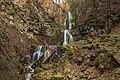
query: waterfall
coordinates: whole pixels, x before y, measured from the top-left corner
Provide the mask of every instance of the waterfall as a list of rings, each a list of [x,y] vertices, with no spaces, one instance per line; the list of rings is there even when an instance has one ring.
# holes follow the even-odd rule
[[[69,43],[73,41],[73,37],[69,32],[67,29],[67,33],[69,36],[68,44]]]
[[[52,50],[56,50],[55,51],[55,55],[58,55],[59,56],[57,52],[57,46],[55,45],[50,45],[48,46],[36,46],[35,51],[33,54],[32,59],[32,63],[29,65],[28,66],[29,71],[30,69],[29,74],[28,72],[25,76],[26,80],[34,80],[32,79],[32,75],[34,72],[34,68],[33,70],[32,65],[35,65],[33,64],[37,62],[36,61],[40,60],[38,59],[41,58],[43,56],[44,57],[43,62],[43,63],[53,54],[54,54],[53,52],[52,54]]]
[[[29,73],[25,76],[26,78],[26,80],[32,80],[32,76],[31,75],[33,74]]]
[[[42,46],[38,45],[40,46],[36,46],[35,51],[33,54],[32,59],[32,63],[29,65],[28,66],[29,71],[30,69],[29,73],[27,73],[26,77],[25,75],[26,80],[33,80],[32,77],[33,72],[34,74],[34,69],[31,67],[36,63],[37,63],[38,60],[42,61],[39,59],[43,59],[44,60],[40,63],[45,63],[51,56],[55,54],[56,55],[60,58],[60,56],[58,52],[58,49],[56,45]],[[68,11],[67,16],[65,20],[65,25],[67,29],[63,30],[64,32],[64,38],[62,46],[63,45],[64,46],[73,41],[73,37],[70,33],[69,31],[72,29],[72,24],[73,26],[72,20],[73,18],[70,12],[71,11]],[[58,0],[55,1],[58,3]]]
[[[74,24],[72,21],[73,18],[70,11],[69,10],[65,19],[64,26],[66,26],[67,29],[70,29],[68,30],[64,30],[64,40],[62,46],[63,44],[63,46],[68,44],[69,43],[73,41],[73,36],[70,34],[69,30],[71,30],[72,28],[73,23]]]
[[[32,75],[34,71],[34,68],[33,70],[32,66],[38,59],[39,61],[39,58],[44,54],[40,51],[42,51],[42,46],[37,46],[34,53],[33,52],[32,62],[29,66],[28,64],[28,68],[30,71],[31,72],[27,73],[26,77],[25,75],[26,80],[32,80]]]
[[[32,75],[34,71],[34,69],[32,67],[33,64],[31,63],[32,64],[28,65],[28,69],[31,71],[25,75],[26,80],[32,80]]]
[[[49,51],[54,49],[57,50],[57,46],[55,45],[50,45],[48,46],[37,46],[33,55],[32,60],[32,64],[36,63],[37,59],[38,61],[40,57],[44,56],[44,58],[48,58],[52,53]]]
[[[68,30],[64,30],[64,40],[62,46],[63,44],[63,46],[68,44],[69,43],[73,41],[73,37],[69,32]]]
[[[33,57],[32,60],[33,58],[32,63],[33,63],[37,61],[43,54],[42,52],[38,51],[39,52],[35,52],[33,55]]]
[[[42,46],[37,46],[35,51],[33,55],[32,62],[33,63],[37,61],[43,54],[41,51],[42,50]]]
[[[35,51],[35,52],[40,51],[41,51],[41,50],[43,46],[36,46]]]
[[[72,29],[72,23],[73,25],[72,20],[73,18],[70,11],[68,11],[68,25],[69,23],[68,27],[69,25],[68,29]]]
[[[67,30],[64,30],[64,40],[63,45],[67,45]]]
[[[60,5],[62,3],[67,1],[65,0],[53,0],[55,3]]]
[[[65,22],[64,20],[64,25],[67,29],[71,30],[73,25],[74,25],[73,20],[73,19],[72,15],[70,11],[68,11],[66,15]]]
[[[57,46],[55,45],[49,45],[47,50],[46,50],[44,54],[44,58],[43,63],[50,57],[54,57],[51,55],[57,55],[59,57],[58,53],[57,52]]]

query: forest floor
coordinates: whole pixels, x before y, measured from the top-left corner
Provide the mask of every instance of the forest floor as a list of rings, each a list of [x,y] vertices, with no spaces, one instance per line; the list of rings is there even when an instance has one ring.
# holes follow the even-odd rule
[[[86,40],[82,40],[68,44],[69,45],[64,46],[61,48],[62,52],[62,56],[63,54],[64,56],[57,60],[55,60],[52,62],[45,64],[43,64],[41,68],[37,67],[35,70],[35,74],[32,76],[36,79],[34,80],[119,80],[120,78],[120,37],[119,33],[116,33],[115,31],[119,29],[117,28],[118,29],[113,29],[115,30],[111,33],[113,34],[105,35],[101,35],[99,38]],[[114,32],[114,35],[113,33]]]

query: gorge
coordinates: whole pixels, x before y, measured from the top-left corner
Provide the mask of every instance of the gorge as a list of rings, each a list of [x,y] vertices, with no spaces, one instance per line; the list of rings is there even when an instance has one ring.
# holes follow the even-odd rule
[[[36,45],[35,51],[32,56],[32,63],[28,65],[28,69],[30,69],[30,73],[29,71],[26,75],[25,74],[26,80],[33,80],[31,75],[34,73],[34,69],[31,67],[35,65],[33,64],[38,64],[35,62],[45,63],[45,61],[51,57],[53,57],[53,55],[57,55],[58,57],[61,56],[57,54],[60,52],[56,51],[59,49],[57,49],[57,45],[50,45],[46,46],[38,45],[37,47]],[[73,41],[73,37],[68,30],[64,29],[66,30],[63,30],[64,33],[63,37],[64,36],[63,44],[62,45],[64,46]],[[65,21],[66,25],[65,23],[66,28],[67,26],[69,30],[72,28],[72,21],[71,23],[72,19],[72,16],[70,12],[71,11],[68,11]],[[49,50],[56,50],[54,52]],[[37,67],[36,65],[35,67]]]
[[[118,0],[0,0],[0,74],[0,80],[119,80],[120,78],[120,38],[120,5],[119,7],[120,1]]]

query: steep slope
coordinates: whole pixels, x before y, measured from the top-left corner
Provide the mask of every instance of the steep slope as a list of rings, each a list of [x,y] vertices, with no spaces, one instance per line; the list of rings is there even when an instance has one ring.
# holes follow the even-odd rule
[[[30,56],[32,54],[31,51],[31,45],[38,44],[52,44],[55,42],[48,36],[52,36],[54,32],[50,28],[52,23],[52,25],[55,24],[53,20],[49,17],[46,12],[44,12],[43,8],[37,5],[39,5],[37,2],[27,0],[23,0],[23,2],[22,2],[19,0],[1,0],[0,3],[0,74],[0,80],[24,80],[25,69],[24,69],[26,66],[30,61],[29,61],[31,57]],[[40,8],[38,10],[37,6]],[[30,55],[28,56],[30,57],[26,56],[26,55]],[[50,32],[52,31],[52,33]]]
[[[21,51],[15,48],[17,47],[13,45],[11,39],[10,41],[9,36],[4,27],[5,27],[2,23],[2,26],[0,23],[0,71],[1,75],[0,73],[0,79],[3,80],[21,80],[22,76],[21,78],[22,74],[21,76],[20,71],[22,70],[22,66],[20,64],[18,55],[17,50],[19,51]]]

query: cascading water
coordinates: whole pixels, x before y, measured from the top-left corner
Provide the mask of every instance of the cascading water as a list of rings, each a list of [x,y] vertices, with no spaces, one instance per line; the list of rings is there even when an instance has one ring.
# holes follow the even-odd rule
[[[51,45],[47,46],[49,48],[45,51],[44,56],[43,64],[50,56],[55,55],[59,56],[57,52],[57,46],[55,45]]]
[[[67,30],[64,30],[64,40],[63,45],[67,45]]]
[[[32,63],[34,63],[44,54],[40,51],[42,50],[42,46],[37,46],[35,51],[37,52],[34,52],[32,60]]]
[[[52,54],[50,50],[56,49],[54,50],[56,51],[55,54],[59,54],[57,52],[57,46],[55,45],[50,45],[48,46],[37,46],[34,53],[33,52],[32,63],[29,65],[28,66],[29,71],[30,69],[29,73],[27,73],[26,77],[25,75],[26,80],[33,80],[32,77],[33,72],[34,74],[34,69],[32,67],[34,64],[35,63],[40,59],[38,58],[42,58],[40,57],[44,56],[43,63],[49,58]]]
[[[69,43],[73,41],[73,37],[70,33],[69,31],[71,28],[72,30],[72,24],[73,26],[72,20],[73,18],[70,12],[71,11],[68,11],[67,16],[65,20],[65,24],[64,25],[68,28],[66,29],[70,29],[68,30],[64,30],[64,40],[62,46],[63,44],[63,46],[68,44]]]
[[[39,60],[39,58],[44,54],[40,51],[42,51],[42,46],[37,46],[33,55],[32,59],[32,63],[29,65],[28,66],[28,70],[29,68],[30,72],[26,74],[28,75],[24,76],[26,77],[26,80],[32,80],[32,76],[31,75],[33,74],[34,70],[32,67],[33,64],[38,60]]]
[[[26,80],[34,80],[32,79],[32,75],[34,71],[34,69],[32,67],[33,64],[29,64],[31,65],[28,65],[28,69],[30,69],[30,72],[26,74],[28,75],[25,76]]]
[[[69,36],[68,44],[69,43],[73,41],[73,37],[69,32],[67,29],[67,33]]]
[[[41,51],[43,46],[39,46],[41,45],[37,46],[36,45],[35,52],[40,51]]]
[[[66,2],[66,0],[53,0],[56,4],[60,4],[64,2]]]
[[[68,11],[66,15],[66,16],[64,23],[64,27],[65,25],[66,29],[70,29],[68,30],[72,29],[72,25],[74,25],[73,20],[73,19],[72,15],[70,11]]]
[[[48,46],[37,46],[34,53],[33,52],[32,62],[28,67],[29,71],[30,69],[29,73],[27,73],[26,77],[25,75],[26,80],[33,80],[32,77],[33,72],[34,74],[34,69],[31,67],[36,63],[37,63],[38,60],[42,59],[41,57],[43,57],[43,58],[42,64],[43,62],[44,64],[46,60],[54,54],[58,56],[60,59],[60,56],[56,45],[50,45]],[[70,33],[69,31],[72,29],[72,24],[73,26],[72,20],[73,18],[70,12],[71,11],[68,11],[67,16],[65,20],[65,26],[68,27],[68,28],[64,30],[64,40],[62,46],[63,44],[63,46],[68,44],[69,43],[73,41],[73,37]]]
[[[69,26],[68,24],[69,28],[67,29],[72,29],[72,23],[73,25],[72,20],[73,18],[70,11],[68,11],[68,22]]]
[[[64,30],[64,39],[63,46],[68,44],[69,43],[73,41],[73,37],[69,32],[68,30]]]

